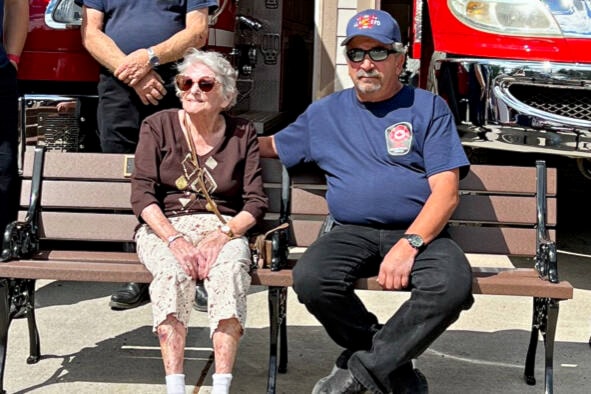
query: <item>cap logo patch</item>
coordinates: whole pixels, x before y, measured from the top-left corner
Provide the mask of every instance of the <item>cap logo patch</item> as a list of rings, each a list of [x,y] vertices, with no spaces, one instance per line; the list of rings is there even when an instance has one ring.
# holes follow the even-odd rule
[[[373,14],[366,14],[358,17],[355,22],[354,27],[358,29],[371,29],[375,27],[375,26],[379,26],[382,24],[381,23],[377,15]]]
[[[405,122],[401,122],[390,126],[385,131],[385,135],[387,150],[390,155],[395,156],[401,156],[407,154],[410,150],[412,143],[413,136],[411,123]]]

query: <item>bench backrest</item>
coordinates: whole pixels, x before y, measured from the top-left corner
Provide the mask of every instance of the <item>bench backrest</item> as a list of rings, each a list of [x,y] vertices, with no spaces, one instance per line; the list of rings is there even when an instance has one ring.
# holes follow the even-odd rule
[[[130,242],[138,222],[131,210],[129,199],[130,191],[130,174],[133,168],[132,156],[120,154],[45,152],[40,203],[41,211],[39,219],[41,239],[61,241],[87,241]],[[450,231],[454,238],[466,252],[528,256],[535,256],[540,225],[537,211],[538,201],[544,201],[547,209],[544,226],[549,230],[551,238],[555,240],[557,178],[555,169],[547,169],[545,196],[537,196],[538,179],[535,167],[472,165],[469,173],[460,183],[461,201],[451,220]],[[263,229],[271,228],[286,218],[286,207],[289,212],[291,221],[290,240],[293,246],[307,246],[316,239],[328,211],[325,197],[325,179],[317,169],[311,166],[302,166],[291,172],[289,177],[277,159],[262,159],[263,177],[270,204]],[[33,150],[25,152],[19,219],[24,219],[28,209],[33,171]]]
[[[130,174],[133,169],[133,156],[124,154],[76,153],[47,151],[44,155],[40,201],[39,236],[44,241],[88,241],[126,243],[132,242],[134,230],[138,222],[131,210],[130,201]],[[265,188],[271,202],[264,226],[269,228],[278,224],[281,207],[282,167],[278,161],[263,159],[263,173]],[[28,210],[34,169],[34,157],[33,150],[28,150],[25,155],[20,203],[19,220],[24,220]]]
[[[536,256],[537,240],[539,227],[537,207],[537,184],[536,167],[472,165],[469,174],[460,181],[461,201],[452,218],[449,229],[453,237],[466,253],[477,253],[528,256]],[[307,246],[316,239],[328,211],[325,197],[325,178],[313,166],[304,166],[291,172],[291,197],[290,201],[291,239],[293,246]],[[546,185],[546,194],[540,196],[540,201],[546,202],[547,208],[545,227],[549,230],[551,238],[555,240],[557,178],[555,169],[547,169]]]

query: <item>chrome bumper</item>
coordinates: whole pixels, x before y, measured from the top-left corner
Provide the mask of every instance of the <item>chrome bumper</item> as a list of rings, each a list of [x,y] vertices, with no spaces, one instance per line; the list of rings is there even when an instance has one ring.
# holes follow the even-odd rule
[[[549,153],[575,157],[591,157],[591,65],[583,65],[559,63],[506,61],[491,59],[446,58],[437,53],[432,63],[428,87],[446,99],[456,119],[463,144],[469,146],[513,151]]]

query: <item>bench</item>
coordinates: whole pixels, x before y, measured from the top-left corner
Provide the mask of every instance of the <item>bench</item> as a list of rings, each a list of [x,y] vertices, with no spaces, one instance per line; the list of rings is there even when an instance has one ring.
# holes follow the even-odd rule
[[[3,261],[0,266],[0,391],[3,387],[4,366],[10,321],[18,315],[24,315],[28,320],[30,347],[29,363],[36,363],[40,357],[39,336],[34,313],[35,279],[46,279],[101,282],[148,282],[152,279],[133,251],[132,234],[137,222],[129,207],[129,177],[133,164],[130,155],[47,152],[38,146],[34,152],[27,151],[24,163],[20,221],[12,232],[4,234]],[[544,162],[537,162],[535,167],[472,166],[471,172],[461,183],[461,202],[450,224],[450,231],[467,253],[477,253],[534,257],[531,269],[474,268],[473,292],[477,294],[525,296],[533,299],[532,332],[525,363],[525,379],[528,384],[535,384],[534,365],[539,334],[544,335],[546,392],[552,393],[553,351],[559,301],[573,298],[573,287],[567,282],[558,280],[555,238],[556,212],[556,169],[546,170]],[[287,343],[286,310],[287,290],[292,283],[290,268],[297,262],[297,253],[288,254],[285,241],[296,251],[309,245],[321,232],[327,212],[324,180],[314,168],[302,167],[288,174],[277,160],[264,159],[263,176],[271,204],[263,228],[270,228],[286,220],[291,224],[287,232],[273,235],[274,256],[271,268],[258,268],[252,272],[252,284],[268,287],[270,334],[267,393],[275,393],[277,372],[285,372],[287,368]],[[373,277],[357,281],[357,289],[382,291]]]

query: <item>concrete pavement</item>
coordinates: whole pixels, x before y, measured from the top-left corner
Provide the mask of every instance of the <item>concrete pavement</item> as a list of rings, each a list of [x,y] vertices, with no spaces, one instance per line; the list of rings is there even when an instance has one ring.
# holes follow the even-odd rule
[[[151,332],[151,308],[148,304],[132,310],[115,312],[108,308],[109,295],[120,285],[71,282],[39,281],[36,302],[42,357],[37,364],[27,366],[28,344],[26,320],[15,320],[11,326],[4,386],[8,393],[165,393],[163,370],[157,341]],[[523,364],[528,343],[531,314],[531,300],[521,297],[477,296],[475,304],[417,360],[417,366],[427,375],[431,393],[543,393],[543,343],[539,343],[536,369],[537,386],[527,386],[522,380]],[[576,287],[574,299],[561,303],[555,350],[555,393],[581,394],[591,392],[591,349],[587,343],[591,334],[591,255],[574,252],[567,249],[559,253],[559,271],[563,280],[568,280]],[[289,365],[287,374],[279,374],[278,393],[309,393],[317,379],[327,374],[340,351],[327,336],[319,325],[296,300],[290,289],[288,300]],[[266,290],[254,286],[248,300],[249,312],[245,337],[241,344],[232,387],[232,393],[264,393],[266,386],[268,343],[268,321]],[[212,373],[212,351],[208,333],[205,313],[193,312],[186,356],[187,393],[209,393]],[[383,320],[407,297],[404,293],[360,292],[361,296],[370,308]],[[471,259],[474,265],[489,265],[486,256]],[[529,261],[505,259],[502,264],[529,265]]]

